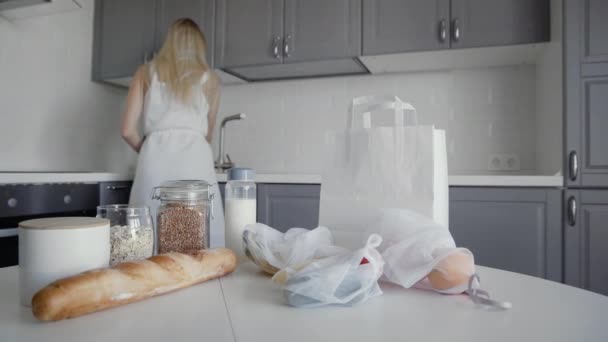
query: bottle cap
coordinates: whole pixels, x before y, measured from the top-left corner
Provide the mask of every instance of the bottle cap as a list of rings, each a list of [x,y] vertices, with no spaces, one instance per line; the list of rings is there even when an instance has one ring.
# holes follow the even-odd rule
[[[248,168],[233,168],[228,171],[228,181],[234,180],[235,181],[254,181],[255,179],[255,170]]]

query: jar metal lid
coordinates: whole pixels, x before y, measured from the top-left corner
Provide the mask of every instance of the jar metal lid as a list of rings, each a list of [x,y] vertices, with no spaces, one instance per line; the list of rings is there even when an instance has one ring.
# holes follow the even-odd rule
[[[155,199],[175,201],[184,200],[204,200],[208,201],[213,199],[214,195],[211,190],[211,184],[203,180],[173,180],[171,181],[167,181],[163,183],[153,191],[152,198]]]
[[[109,213],[114,212],[121,213],[128,216],[136,216],[149,215],[150,211],[149,207],[144,205],[142,206],[132,206],[125,204],[114,204],[110,205],[103,205],[97,206],[97,210],[98,214],[103,213]]]
[[[19,227],[23,229],[33,229],[56,230],[71,229],[94,228],[102,228],[106,227],[109,228],[110,224],[109,220],[101,218],[83,217],[54,217],[52,218],[45,218],[28,220],[19,223]]]

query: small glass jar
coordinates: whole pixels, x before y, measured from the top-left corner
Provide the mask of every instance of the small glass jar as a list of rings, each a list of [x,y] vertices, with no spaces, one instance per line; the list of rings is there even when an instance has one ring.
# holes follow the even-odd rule
[[[124,262],[145,259],[151,257],[154,251],[154,231],[152,218],[150,213],[150,209],[146,206],[138,207],[131,207],[127,205],[106,205],[97,207],[97,217],[110,220],[110,266]]]
[[[154,191],[153,198],[160,200],[157,216],[157,241],[158,253],[177,252],[187,252],[209,248],[210,235],[211,201],[213,197],[210,184],[200,180],[178,180],[165,182]]]
[[[232,168],[228,174],[228,180],[225,189],[225,226],[226,246],[234,251],[242,259],[245,255],[243,244],[243,235],[246,225],[257,223],[257,201],[255,177],[255,170],[244,168]]]

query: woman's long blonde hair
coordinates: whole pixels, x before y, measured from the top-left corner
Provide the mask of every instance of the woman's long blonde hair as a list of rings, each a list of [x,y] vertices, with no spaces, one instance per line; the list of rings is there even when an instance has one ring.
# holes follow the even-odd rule
[[[201,81],[201,77],[209,68],[206,58],[207,44],[205,36],[198,26],[192,19],[187,18],[183,18],[175,21],[169,29],[162,47],[152,63],[159,80],[167,85],[172,94],[184,103],[189,103],[193,86]]]

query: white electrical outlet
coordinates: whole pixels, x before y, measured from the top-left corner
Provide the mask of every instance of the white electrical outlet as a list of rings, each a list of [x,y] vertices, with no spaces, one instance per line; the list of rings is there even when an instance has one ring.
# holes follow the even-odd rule
[[[519,171],[521,167],[520,164],[520,160],[518,155],[514,153],[493,153],[488,155],[488,164],[487,166],[489,171]]]

